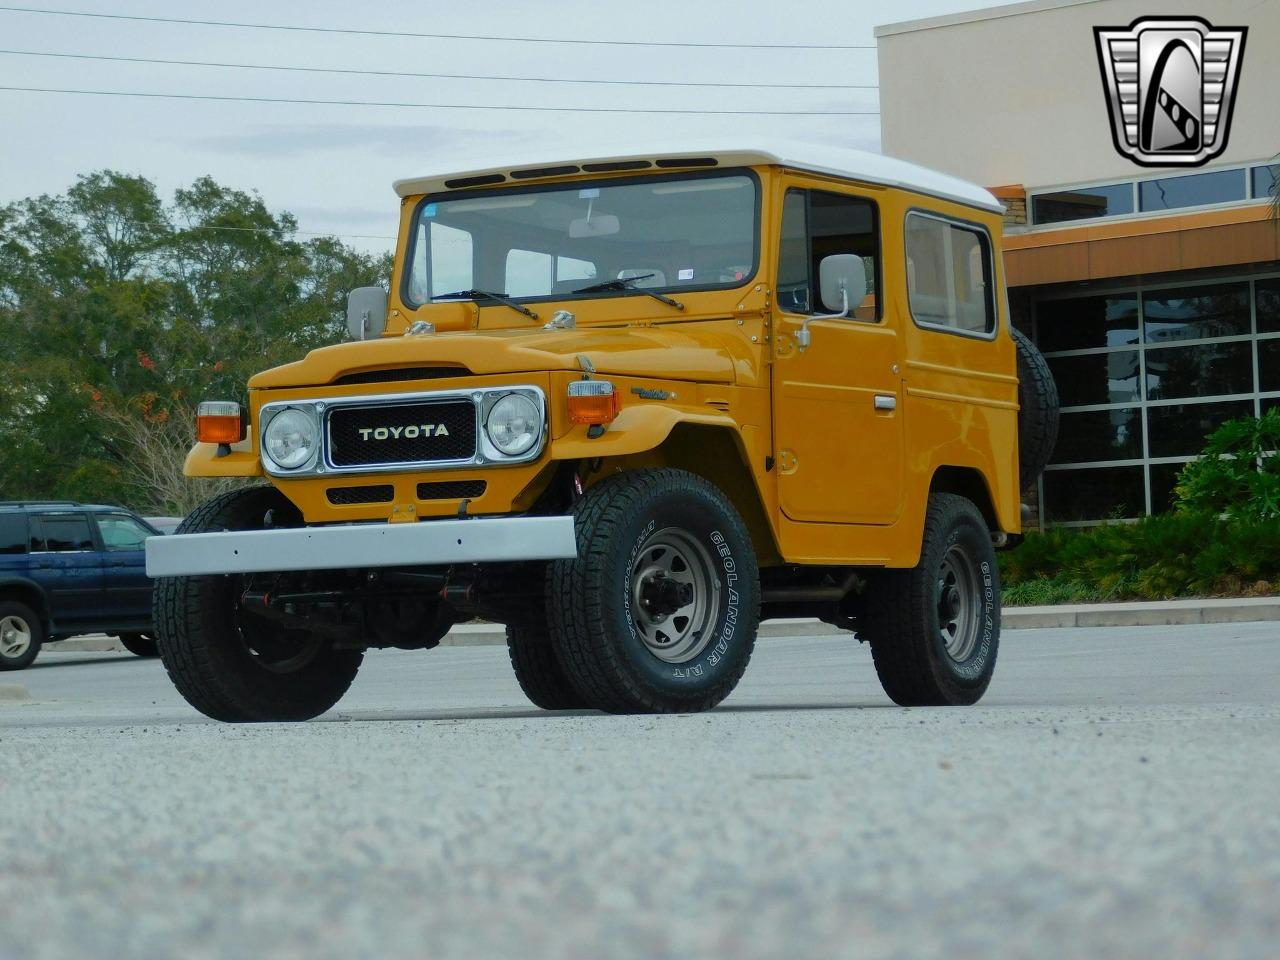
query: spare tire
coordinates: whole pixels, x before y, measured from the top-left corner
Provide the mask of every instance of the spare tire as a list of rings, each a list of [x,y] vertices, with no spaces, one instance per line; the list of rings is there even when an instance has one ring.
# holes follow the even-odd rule
[[[1057,441],[1059,426],[1059,399],[1057,387],[1045,359],[1031,340],[1014,328],[1011,332],[1017,348],[1018,393],[1020,408],[1018,420],[1019,466],[1020,489],[1025,490],[1036,482],[1050,458]]]

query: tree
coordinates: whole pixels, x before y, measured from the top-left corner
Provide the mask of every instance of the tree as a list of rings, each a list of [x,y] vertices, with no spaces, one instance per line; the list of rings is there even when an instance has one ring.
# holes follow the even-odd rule
[[[0,335],[7,348],[0,364],[0,498],[67,497],[123,503],[148,512],[183,510],[206,493],[201,485],[181,478],[181,464],[192,438],[191,410],[201,398],[244,399],[246,379],[263,368],[297,359],[309,349],[338,341],[344,335],[344,297],[351,287],[387,281],[391,258],[362,255],[329,236],[301,242],[292,215],[271,213],[261,198],[200,177],[165,204],[147,179],[109,170],[80,177],[64,196],[32,198],[0,208]]]

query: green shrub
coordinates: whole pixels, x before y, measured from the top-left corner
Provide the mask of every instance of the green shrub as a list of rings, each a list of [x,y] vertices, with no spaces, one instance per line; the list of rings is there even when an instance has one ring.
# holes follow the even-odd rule
[[[1133,523],[1112,523],[1081,530],[1051,530],[1044,534],[1030,534],[1022,545],[1001,557],[1001,569],[1009,603],[1083,602],[1087,600],[1166,599],[1183,596],[1261,591],[1260,582],[1269,592],[1280,586],[1280,518],[1248,524],[1211,514],[1183,511],[1152,516]]]
[[[1188,464],[1180,474],[1175,490],[1178,509],[1224,514],[1243,522],[1280,518],[1280,457],[1275,456],[1280,444],[1280,409],[1274,408],[1259,418],[1246,417],[1226,422],[1209,436],[1201,458]]]
[[[1008,604],[1037,604],[1129,599],[1160,599],[1207,594],[1280,592],[1280,456],[1280,409],[1273,409],[1260,418],[1247,417],[1227,422],[1208,437],[1202,457],[1182,470],[1176,488],[1176,510],[1129,522],[1112,522],[1085,529],[1058,528],[1030,534],[1017,549],[1001,555],[1000,565]]]

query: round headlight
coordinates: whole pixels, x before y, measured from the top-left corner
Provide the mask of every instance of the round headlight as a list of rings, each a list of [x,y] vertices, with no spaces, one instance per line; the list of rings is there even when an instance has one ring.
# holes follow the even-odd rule
[[[273,416],[263,434],[263,447],[265,452],[278,467],[289,470],[301,467],[312,459],[318,440],[318,425],[313,418],[300,410],[287,409]]]
[[[528,452],[537,443],[542,427],[542,417],[537,404],[528,396],[520,394],[508,394],[496,402],[490,410],[486,422],[486,433],[493,444],[504,456],[515,457]]]

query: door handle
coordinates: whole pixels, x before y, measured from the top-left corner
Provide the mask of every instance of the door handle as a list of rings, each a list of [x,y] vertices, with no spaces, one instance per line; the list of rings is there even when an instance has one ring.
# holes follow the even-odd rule
[[[878,394],[874,396],[873,404],[875,409],[879,411],[891,411],[896,410],[897,402],[896,396],[891,395]]]

